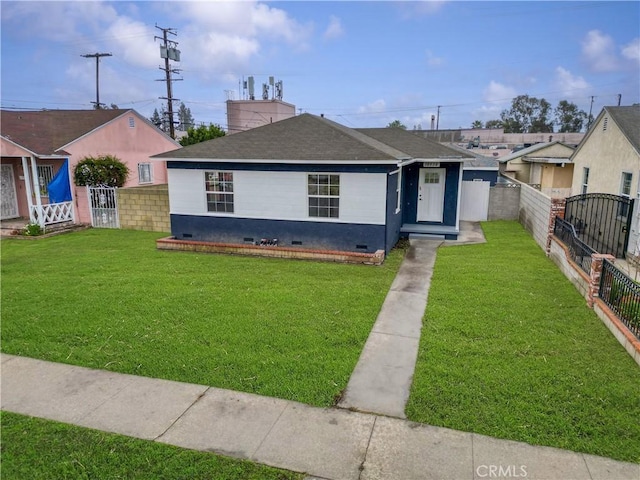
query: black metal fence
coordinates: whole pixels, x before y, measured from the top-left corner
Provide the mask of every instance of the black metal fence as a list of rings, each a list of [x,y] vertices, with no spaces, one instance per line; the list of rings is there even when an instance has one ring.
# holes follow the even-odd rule
[[[613,255],[617,258],[624,258],[628,241],[633,209],[633,199],[617,195],[598,193],[592,193],[570,197],[566,199],[564,219],[575,227],[578,238],[600,253]]]
[[[640,286],[611,263],[605,259],[603,262],[603,268],[600,282],[599,297],[615,312],[618,317],[636,337],[640,339]]]
[[[578,238],[577,232],[572,224],[556,216],[554,228],[554,234],[567,246],[572,260],[584,271],[588,274],[590,274],[591,264],[592,260],[591,255],[598,252]]]

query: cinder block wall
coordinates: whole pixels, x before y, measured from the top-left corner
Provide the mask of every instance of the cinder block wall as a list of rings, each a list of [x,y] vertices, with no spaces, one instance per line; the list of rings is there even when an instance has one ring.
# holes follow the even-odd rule
[[[488,220],[518,220],[520,207],[520,184],[496,184],[490,188],[488,214]]]
[[[120,228],[150,231],[165,232],[170,232],[169,198],[168,193],[168,185],[165,184],[161,185],[156,185],[122,188],[118,189],[117,193],[118,197],[118,208]]]
[[[542,249],[546,251],[550,225],[549,226],[552,202],[551,198],[538,190],[526,184],[521,183],[520,194],[519,215],[518,220],[530,234]]]

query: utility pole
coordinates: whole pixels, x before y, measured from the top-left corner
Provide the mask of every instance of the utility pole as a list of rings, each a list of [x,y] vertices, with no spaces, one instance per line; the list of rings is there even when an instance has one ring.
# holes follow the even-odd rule
[[[439,115],[441,106],[439,104],[437,107],[436,128],[436,131],[438,131],[439,127]]]
[[[182,70],[173,68],[172,67],[169,60],[180,61],[180,52],[177,48],[178,43],[167,38],[169,34],[176,36],[176,29],[172,28],[162,28],[155,25],[163,33],[162,37],[155,36],[153,40],[158,39],[164,41],[160,48],[161,52],[161,58],[164,58],[164,67],[158,67],[165,72],[165,78],[157,81],[165,81],[167,85],[167,96],[158,98],[167,100],[167,111],[169,130],[169,135],[175,139],[174,113],[173,110],[173,101],[177,101],[178,99],[173,98],[172,87],[172,81],[178,81],[183,79],[172,79],[172,73],[178,73]]]
[[[592,108],[595,96],[591,96],[590,108],[587,127],[587,132],[590,128],[592,120]]]
[[[101,109],[102,105],[100,102],[99,93],[99,61],[101,57],[107,57],[113,55],[110,53],[97,53],[93,54],[85,54],[80,56],[87,58],[96,58],[96,102],[90,102],[95,104],[95,109]]]
[[[621,100],[622,94],[618,94],[617,97],[618,95],[618,99],[617,106],[620,106],[621,104]]]

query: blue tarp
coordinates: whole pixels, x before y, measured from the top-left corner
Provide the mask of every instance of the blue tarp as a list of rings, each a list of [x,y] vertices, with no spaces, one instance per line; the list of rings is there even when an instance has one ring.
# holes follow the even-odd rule
[[[60,203],[72,200],[68,164],[68,159],[66,159],[57,173],[47,186],[49,199],[49,203]]]

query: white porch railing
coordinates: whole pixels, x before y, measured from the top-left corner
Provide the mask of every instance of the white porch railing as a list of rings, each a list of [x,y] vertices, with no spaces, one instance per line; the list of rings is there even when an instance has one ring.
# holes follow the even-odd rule
[[[43,227],[47,225],[69,221],[73,221],[73,201],[59,203],[38,205],[31,205],[30,218],[31,221],[38,224]]]

